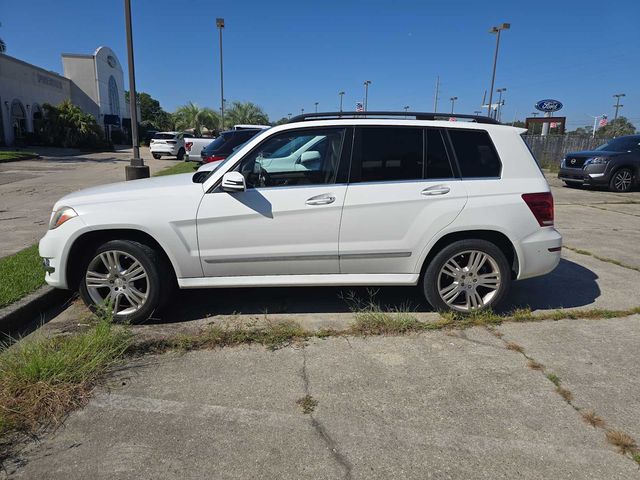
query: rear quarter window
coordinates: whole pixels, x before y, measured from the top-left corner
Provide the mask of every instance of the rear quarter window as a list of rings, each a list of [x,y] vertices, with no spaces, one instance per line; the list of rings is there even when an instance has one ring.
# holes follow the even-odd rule
[[[491,178],[500,177],[502,168],[502,164],[488,132],[483,130],[475,130],[453,129],[453,128],[448,131],[456,158],[463,178]]]

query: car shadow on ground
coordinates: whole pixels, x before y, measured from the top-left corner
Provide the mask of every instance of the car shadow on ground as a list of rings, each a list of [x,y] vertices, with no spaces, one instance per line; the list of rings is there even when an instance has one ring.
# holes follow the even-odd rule
[[[332,313],[343,313],[358,309],[372,301],[385,310],[409,310],[417,312],[428,312],[434,310],[426,303],[420,287],[283,287],[279,288],[247,288],[182,290],[176,293],[169,306],[155,319],[146,322],[160,324],[181,322],[200,319],[216,315],[250,314],[257,315],[271,314]],[[563,259],[555,270],[546,276],[513,283],[509,296],[498,311],[504,313],[517,308],[529,307],[534,310],[584,307],[592,304],[600,295],[600,290],[596,282],[597,276],[594,272],[576,263]]]

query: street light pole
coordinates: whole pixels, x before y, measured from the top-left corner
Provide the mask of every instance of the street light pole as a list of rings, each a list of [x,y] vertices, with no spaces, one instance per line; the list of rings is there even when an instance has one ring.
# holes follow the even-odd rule
[[[623,107],[623,105],[620,105],[620,98],[626,96],[626,94],[622,93],[618,94],[616,94],[612,96],[616,98],[615,112],[614,121],[616,121],[618,117],[618,112],[620,107]]]
[[[364,111],[366,112],[368,108],[368,88],[371,83],[373,83],[369,80],[366,80],[364,83],[365,90],[364,107]]]
[[[502,93],[506,91],[508,89],[504,88],[500,88],[496,90],[499,94],[498,106],[497,107],[495,116],[496,120],[501,121],[501,115],[502,97]]]
[[[451,114],[455,113],[454,112],[454,107],[455,101],[459,98],[456,96],[454,96],[450,98],[451,104]]]
[[[140,155],[138,132],[137,105],[137,98],[135,84],[134,55],[133,50],[131,11],[130,0],[125,0],[124,4],[125,8],[125,17],[127,46],[130,96],[129,104],[130,104],[131,129],[133,156],[130,161],[130,165],[125,166],[125,176],[126,180],[131,180],[143,178],[148,178],[150,175],[149,167],[144,165],[144,162]]]
[[[288,113],[288,119],[290,120],[292,116],[292,113]]]
[[[343,97],[345,93],[344,91],[340,91],[338,94],[340,98],[340,104],[339,111],[342,112],[343,110]]]
[[[319,102],[316,102],[314,103],[315,107],[315,113],[318,113],[318,106]]]
[[[491,117],[492,100],[493,96],[494,87],[496,70],[498,55],[500,39],[500,31],[511,28],[509,23],[504,23],[499,26],[495,27],[495,26],[490,29],[489,33],[497,34],[496,47],[494,57],[490,94],[488,107],[488,116]]]
[[[219,43],[220,65],[220,84],[221,106],[221,130],[224,130],[224,119],[225,107],[224,94],[223,71],[223,53],[222,36],[222,32],[225,26],[224,18],[216,18],[216,26],[219,31]]]

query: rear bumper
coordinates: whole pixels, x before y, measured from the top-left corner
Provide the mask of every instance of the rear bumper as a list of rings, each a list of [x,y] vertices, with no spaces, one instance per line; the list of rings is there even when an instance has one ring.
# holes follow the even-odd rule
[[[545,227],[520,241],[519,261],[520,269],[518,276],[518,280],[544,275],[554,270],[559,263],[561,255],[562,237],[560,233],[554,227]]]
[[[161,145],[157,146],[156,147],[155,145],[150,148],[150,152],[153,154],[175,155],[177,155],[177,153],[179,149],[179,147],[173,147]]]

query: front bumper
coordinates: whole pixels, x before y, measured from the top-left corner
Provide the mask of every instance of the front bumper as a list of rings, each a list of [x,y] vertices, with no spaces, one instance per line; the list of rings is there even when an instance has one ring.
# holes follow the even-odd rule
[[[569,168],[563,167],[559,169],[558,178],[564,182],[587,186],[605,186],[609,184],[610,176],[609,172],[607,172],[606,165],[589,165],[582,168]]]
[[[44,237],[39,241],[39,255],[43,260],[43,264],[45,268],[45,280],[48,285],[56,288],[67,289],[68,287],[66,272],[67,259],[70,247],[75,239],[89,229],[79,216],[69,220],[59,227],[52,230],[48,230]]]

